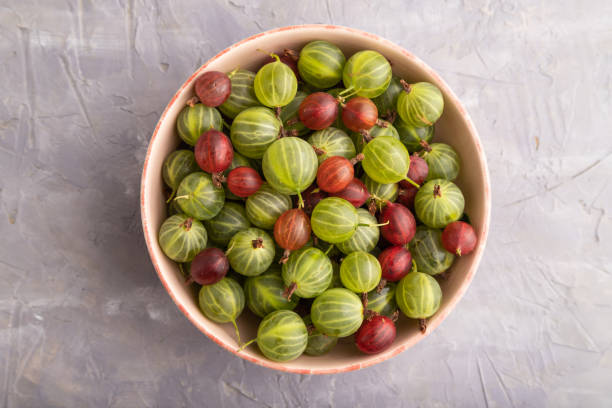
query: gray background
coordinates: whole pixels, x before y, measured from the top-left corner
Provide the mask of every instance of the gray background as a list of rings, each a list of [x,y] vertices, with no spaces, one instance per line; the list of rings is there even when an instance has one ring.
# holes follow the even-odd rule
[[[147,407],[194,406],[224,407],[297,406],[603,406],[612,406],[612,185],[611,73],[612,69],[612,1],[382,1],[186,1],[0,0],[0,407],[78,406]],[[388,362],[361,371],[331,376],[304,376],[279,373],[247,363],[214,345],[182,316],[158,281],[147,255],[140,226],[139,179],[148,140],[162,110],[180,84],[211,55],[242,38],[278,26],[315,22],[349,25],[387,37],[421,57],[446,79],[471,112],[486,150],[492,179],[493,205],[491,234],[481,267],[468,293],[448,319],[425,341]]]

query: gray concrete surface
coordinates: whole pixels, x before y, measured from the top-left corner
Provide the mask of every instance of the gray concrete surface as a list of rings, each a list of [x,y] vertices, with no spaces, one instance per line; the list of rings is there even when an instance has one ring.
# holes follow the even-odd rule
[[[612,34],[610,1],[355,1],[184,1],[0,0],[0,395],[1,407],[146,407],[419,406],[612,407],[612,187],[609,180],[612,173]],[[365,370],[333,376],[303,376],[278,373],[247,363],[217,347],[188,323],[163,290],[148,259],[141,232],[138,202],[140,172],[150,134],[166,102],[191,72],[219,50],[247,36],[273,27],[312,22],[345,24],[387,37],[417,54],[442,74],[466,105],[478,127],[488,156],[494,200],[490,240],[478,275],[456,310],[429,339],[390,361]]]

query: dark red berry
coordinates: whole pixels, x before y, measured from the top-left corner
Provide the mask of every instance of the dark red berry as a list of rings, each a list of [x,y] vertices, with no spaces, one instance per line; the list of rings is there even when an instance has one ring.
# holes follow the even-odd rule
[[[351,99],[343,106],[342,113],[342,118],[343,122],[347,128],[353,131],[358,132],[362,130],[367,130],[371,128],[376,124],[378,117],[378,111],[376,105],[368,98],[358,96]]]
[[[232,169],[227,176],[227,186],[230,191],[237,196],[245,198],[255,193],[260,188],[263,183],[263,181],[257,171],[249,167],[242,166]]]
[[[446,250],[459,256],[466,255],[473,251],[477,242],[477,236],[472,226],[466,222],[460,221],[456,221],[447,225],[443,231],[441,237],[442,243]]]
[[[195,86],[195,92],[197,96],[204,105],[211,107],[216,107],[224,103],[231,93],[231,80],[226,74],[218,71],[208,71],[196,79]]]
[[[219,281],[225,276],[229,269],[229,262],[224,252],[220,249],[212,247],[203,250],[192,260],[190,268],[190,276],[187,282],[188,284],[194,282],[203,285],[210,285]]]
[[[354,179],[347,185],[347,187],[339,192],[331,194],[333,196],[342,198],[348,201],[352,204],[357,208],[361,207],[367,200],[370,196],[370,195],[364,183],[360,180],[356,178],[352,178]]]
[[[310,238],[311,234],[310,220],[307,214],[301,208],[286,210],[276,221],[274,227],[274,236],[275,240],[280,247],[287,250],[280,262],[286,261],[289,251],[300,249],[307,243]]]
[[[196,143],[194,151],[196,161],[201,169],[212,174],[216,185],[219,185],[220,173],[226,170],[231,164],[233,157],[233,148],[229,139],[225,134],[215,129],[211,129],[202,134]]]
[[[388,223],[388,224],[381,226],[381,233],[388,242],[394,245],[404,245],[411,241],[416,232],[416,221],[409,209],[400,204],[390,202],[386,204],[381,213],[380,219],[380,223]]]
[[[412,210],[414,209],[414,200],[419,189],[410,184],[406,187],[399,187],[397,202]]]
[[[382,279],[393,282],[397,282],[407,274],[410,272],[412,265],[412,256],[409,250],[401,245],[388,247],[379,254],[378,258],[382,271]]]
[[[380,315],[376,315],[370,318],[365,319],[361,326],[355,335],[355,342],[357,347],[363,352],[369,354],[375,354],[383,351],[391,345],[395,339],[396,335],[396,328],[394,322],[388,317]]]
[[[412,180],[419,185],[424,183],[427,177],[428,173],[428,167],[427,163],[424,159],[414,153],[410,158],[410,163],[409,170],[407,174],[407,177]],[[400,187],[406,188],[411,187],[415,189],[417,188],[406,180],[401,180],[399,183]]]
[[[314,130],[322,130],[332,125],[336,120],[338,113],[338,102],[331,94],[324,92],[316,92],[307,96],[300,105],[298,112],[300,121],[308,128]]]
[[[323,161],[319,167],[317,173],[317,185],[323,190],[329,193],[338,193],[347,187],[354,177],[354,170],[353,165],[347,158],[340,156],[332,156]]]
[[[311,186],[301,193],[303,200],[304,204],[304,208],[303,208],[307,215],[311,215],[314,208],[320,201],[328,196],[328,194],[320,189],[318,187],[314,182]],[[297,195],[295,204],[297,205]]]

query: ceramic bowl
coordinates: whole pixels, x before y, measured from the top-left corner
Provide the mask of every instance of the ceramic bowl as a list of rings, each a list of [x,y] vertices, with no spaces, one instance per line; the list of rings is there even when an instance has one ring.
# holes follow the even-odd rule
[[[141,212],[144,234],[151,259],[159,278],[173,300],[190,322],[217,344],[242,358],[263,366],[287,372],[319,374],[344,372],[369,366],[390,358],[406,350],[431,333],[446,317],[466,291],[475,274],[484,249],[488,231],[490,210],[490,185],[485,156],[476,130],[464,107],[449,87],[436,72],[414,55],[392,42],[369,33],[346,27],[323,25],[304,25],[280,28],[258,34],[232,45],[212,58],[191,75],[172,98],[161,116],[150,141],[143,169],[141,189]],[[312,40],[326,40],[340,47],[347,57],[360,50],[369,49],[378,51],[391,61],[394,73],[410,82],[428,81],[437,85],[444,95],[445,105],[443,116],[435,125],[435,140],[450,144],[459,152],[463,164],[457,183],[463,191],[466,201],[466,211],[480,239],[474,252],[455,261],[449,278],[442,282],[443,302],[438,312],[429,320],[426,334],[420,332],[415,321],[400,317],[397,326],[397,338],[390,348],[378,355],[366,355],[359,352],[350,339],[342,340],[328,355],[317,357],[303,356],[291,362],[280,363],[267,360],[254,345],[239,352],[231,324],[218,324],[206,318],[199,310],[196,291],[185,284],[177,265],[163,254],[157,239],[158,230],[166,217],[166,209],[162,176],[162,164],[166,156],[180,143],[175,130],[176,117],[192,95],[195,79],[205,71],[214,70],[227,72],[239,67],[256,71],[267,57],[257,49],[280,53],[286,48],[298,50]],[[238,321],[242,339],[249,339],[255,336],[259,320],[246,309]]]

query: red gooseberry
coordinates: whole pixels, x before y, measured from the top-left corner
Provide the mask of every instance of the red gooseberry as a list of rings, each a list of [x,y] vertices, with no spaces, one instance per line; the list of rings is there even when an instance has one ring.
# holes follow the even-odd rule
[[[227,187],[232,193],[239,197],[246,198],[258,191],[263,183],[263,181],[257,171],[252,168],[244,166],[234,168],[230,171],[227,177]]]
[[[447,225],[443,231],[441,237],[442,243],[446,250],[459,256],[466,255],[473,251],[477,242],[477,236],[472,226],[466,222],[460,221],[455,221]]]
[[[196,79],[195,86],[195,92],[197,96],[204,105],[211,107],[216,107],[222,104],[227,100],[231,93],[231,80],[225,73],[217,71],[208,71]]]

